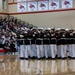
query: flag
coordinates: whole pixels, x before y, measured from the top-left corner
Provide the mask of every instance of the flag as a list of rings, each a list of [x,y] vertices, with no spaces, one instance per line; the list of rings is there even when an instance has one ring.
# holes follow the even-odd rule
[[[2,9],[6,9],[6,0],[2,0]]]
[[[48,1],[38,1],[38,11],[48,10]]]
[[[32,11],[31,12],[33,11],[37,11],[37,2],[35,1],[36,2],[32,1],[34,2],[28,2],[28,11]]]
[[[72,8],[73,6],[73,0],[63,0],[61,1],[62,3],[61,2],[62,8]]]
[[[49,9],[51,10],[55,9],[59,9],[59,0],[49,0]]]
[[[20,12],[26,12],[27,10],[27,3],[25,2],[21,3],[23,2],[19,3],[17,3],[17,11]]]

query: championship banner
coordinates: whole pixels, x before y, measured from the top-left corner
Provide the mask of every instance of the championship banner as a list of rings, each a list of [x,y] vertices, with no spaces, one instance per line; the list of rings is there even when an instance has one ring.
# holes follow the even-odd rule
[[[23,3],[17,3],[17,11],[20,12],[27,12],[27,3],[25,2]]]
[[[48,10],[48,1],[38,1],[38,11]]]
[[[17,2],[23,2],[27,0],[25,0],[17,0]]]
[[[51,10],[55,9],[59,9],[59,0],[49,0],[49,9]]]
[[[6,4],[6,0],[2,0],[2,8],[3,10],[7,8]]]
[[[62,8],[72,8],[73,6],[73,0],[62,0]]]
[[[37,2],[28,2],[28,11],[37,11]]]

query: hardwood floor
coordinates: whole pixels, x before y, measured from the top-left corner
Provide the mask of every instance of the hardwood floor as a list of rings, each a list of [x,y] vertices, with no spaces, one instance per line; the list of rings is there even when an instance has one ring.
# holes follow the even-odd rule
[[[50,59],[46,60],[20,60],[17,55],[0,55],[0,75],[75,75],[75,60],[73,59],[58,60],[48,60]]]

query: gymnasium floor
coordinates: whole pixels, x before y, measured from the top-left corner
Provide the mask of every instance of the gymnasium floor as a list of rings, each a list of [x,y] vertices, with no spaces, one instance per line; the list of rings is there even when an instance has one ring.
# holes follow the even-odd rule
[[[62,60],[20,60],[17,55],[0,55],[0,75],[75,75],[75,60],[73,59],[68,59],[64,60],[66,59]]]

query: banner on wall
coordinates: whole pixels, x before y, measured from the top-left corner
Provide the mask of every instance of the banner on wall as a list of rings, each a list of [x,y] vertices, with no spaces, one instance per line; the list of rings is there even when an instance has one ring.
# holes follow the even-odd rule
[[[48,1],[38,1],[38,11],[48,10]]]
[[[17,0],[17,2],[22,2],[27,0]]]
[[[73,0],[62,0],[62,8],[72,8],[73,6]]]
[[[25,0],[17,0],[17,2],[23,2],[27,0]]]
[[[6,0],[2,0],[2,8],[3,10],[6,9]]]
[[[37,2],[28,2],[28,11],[37,11]]]
[[[59,5],[59,0],[49,0],[49,8],[50,10],[59,9],[60,8]]]
[[[27,3],[25,2],[23,3],[17,3],[17,11],[20,12],[27,12]]]

